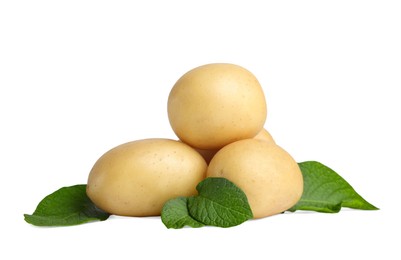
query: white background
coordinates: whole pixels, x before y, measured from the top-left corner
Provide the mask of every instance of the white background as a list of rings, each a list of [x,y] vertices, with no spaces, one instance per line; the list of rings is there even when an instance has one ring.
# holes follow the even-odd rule
[[[4,1],[0,3],[0,139],[1,259],[77,259],[107,257],[114,259],[140,258],[211,259],[237,257],[263,259],[338,259],[365,258],[399,259],[400,216],[401,104],[401,10],[399,1],[175,1],[81,1]],[[98,157],[111,148],[127,141],[151,137],[176,138],[168,123],[166,108],[167,96],[174,82],[189,69],[211,62],[230,62],[243,66],[255,74],[263,86],[268,104],[268,117],[265,125],[277,142],[298,161],[317,160],[336,170],[368,201],[379,207],[379,211],[344,210],[337,214],[329,214],[300,212],[251,221],[230,229],[214,228],[167,230],[158,217],[146,218],[111,217],[108,221],[63,228],[37,228],[24,222],[23,213],[32,213],[42,197],[61,187],[86,182],[89,171]]]

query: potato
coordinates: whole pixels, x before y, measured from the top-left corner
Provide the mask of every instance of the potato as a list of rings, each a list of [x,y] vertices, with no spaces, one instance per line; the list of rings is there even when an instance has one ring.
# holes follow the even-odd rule
[[[229,179],[245,192],[255,218],[260,218],[270,216],[285,211],[297,203],[301,196],[303,191],[303,181],[302,174],[298,165],[295,161],[285,150],[273,143],[255,139],[245,139],[233,143],[226,146],[217,152],[209,164],[207,172],[207,177],[223,177]]]
[[[111,214],[129,216],[149,216],[160,215],[162,207],[167,200],[180,196],[191,196],[197,194],[196,186],[205,176],[207,165],[202,156],[189,146],[181,142],[167,139],[144,139],[123,144],[111,149],[99,158],[90,172],[87,187],[87,195],[99,208]]]
[[[273,138],[269,132],[265,129],[263,129],[253,138],[256,139],[261,140],[269,142],[275,143],[274,139]]]
[[[263,128],[266,118],[267,111],[265,97],[262,89],[256,77],[250,72],[244,68],[234,64],[218,63],[200,66],[186,73],[176,82],[171,91],[168,98],[168,115],[171,126],[178,138],[193,147],[201,149],[219,149],[228,144],[238,140],[254,137]]]
[[[214,156],[219,150],[220,149],[203,149],[195,148],[195,150],[199,152],[208,164],[209,164],[211,160]],[[275,142],[271,135],[267,130],[263,129],[254,137],[252,138],[257,139],[269,142],[275,143]]]

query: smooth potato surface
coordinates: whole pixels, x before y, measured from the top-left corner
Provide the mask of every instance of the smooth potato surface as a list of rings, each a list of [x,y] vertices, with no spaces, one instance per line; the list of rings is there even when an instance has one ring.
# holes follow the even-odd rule
[[[295,161],[285,150],[273,143],[255,139],[248,139],[235,142],[226,146],[216,153],[208,166],[207,177],[223,177],[229,179],[242,189],[246,194],[255,219],[269,216],[280,213],[288,209],[297,203],[301,196],[303,191],[303,180],[301,172],[298,165]]]
[[[269,142],[275,143],[275,142],[272,136],[267,130],[263,128],[254,138],[255,139],[261,140]]]
[[[199,152],[208,164],[209,164],[211,160],[214,156],[219,150],[220,149],[203,149],[195,148],[195,150]],[[254,138],[253,136],[254,139],[263,140],[263,141],[275,143],[274,139],[273,138],[269,132],[265,129],[262,129]]]
[[[89,175],[87,189],[88,196],[98,207],[111,214],[129,216],[147,216],[160,215],[162,207],[167,200],[180,196],[191,196],[197,194],[196,186],[205,176],[207,165],[203,158],[193,149],[184,143],[167,139],[145,139],[122,144],[110,150],[100,157],[93,167]]]
[[[174,85],[169,95],[168,102],[168,117],[173,130],[182,141],[193,147],[201,149],[219,149],[224,146],[235,141],[253,137],[262,129],[266,119],[267,111],[265,97],[262,89],[256,77],[250,72],[244,68],[234,64],[218,63],[201,66],[193,69],[183,75]]]

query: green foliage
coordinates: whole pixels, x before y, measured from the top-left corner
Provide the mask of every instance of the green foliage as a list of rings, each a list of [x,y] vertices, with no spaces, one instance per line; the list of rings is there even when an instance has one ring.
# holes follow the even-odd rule
[[[306,161],[298,164],[302,172],[304,181],[304,189],[302,197],[297,204],[287,211],[306,210],[328,213],[335,213],[340,211],[342,207],[365,210],[377,210],[377,208],[368,202],[357,193],[352,186],[333,170],[326,166],[316,161]]]
[[[76,186],[64,187],[47,196],[40,202],[32,215],[24,214],[25,221],[36,226],[67,226],[76,225],[98,220],[106,220],[110,215],[96,207],[91,201],[86,194],[86,185],[74,185]]]
[[[198,195],[194,197],[173,199],[167,202],[162,212],[162,222],[169,228],[181,228],[185,225],[199,227],[199,224],[209,225],[221,227],[230,227],[238,225],[249,219],[254,218],[245,193],[234,184],[225,178],[206,178],[197,185]]]

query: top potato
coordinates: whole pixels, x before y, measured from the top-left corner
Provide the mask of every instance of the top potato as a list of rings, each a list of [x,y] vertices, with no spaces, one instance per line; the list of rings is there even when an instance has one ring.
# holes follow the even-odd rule
[[[238,140],[254,137],[263,128],[266,118],[267,111],[265,97],[262,89],[256,77],[250,72],[244,68],[234,64],[218,63],[201,66],[189,71],[185,74],[176,82],[171,91],[168,100],[168,117],[173,130],[182,141],[196,148],[203,149],[218,149],[228,144]]]

